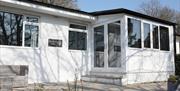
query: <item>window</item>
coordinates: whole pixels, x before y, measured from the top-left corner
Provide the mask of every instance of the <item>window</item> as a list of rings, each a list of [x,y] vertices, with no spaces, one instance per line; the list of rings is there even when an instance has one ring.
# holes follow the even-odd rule
[[[86,26],[74,24],[70,24],[70,28],[79,29],[83,30],[87,30]]]
[[[158,26],[154,25],[152,26],[153,28],[153,33],[152,31],[153,35],[153,48],[155,49],[159,49],[159,31]]]
[[[133,19],[128,18],[128,46],[130,47],[137,48],[141,48],[141,21]]]
[[[0,45],[17,46],[22,46],[33,47],[37,47],[38,45],[38,27],[39,29],[38,24],[38,18],[31,17],[24,17],[23,15],[15,14],[11,13],[3,12],[0,11]],[[24,18],[26,19],[25,22],[24,20],[23,22]]]
[[[121,48],[121,38],[120,34],[121,34],[120,26],[121,28],[120,23],[121,25],[120,21],[115,21],[117,22],[113,22],[108,24],[108,67],[119,67],[121,66],[120,62],[121,54],[120,50]]]
[[[160,49],[162,50],[169,51],[169,29],[166,27],[160,26]]]
[[[104,67],[104,26],[97,26],[99,27],[95,27],[94,30],[94,57],[95,55],[94,60],[94,67]]]
[[[24,46],[29,47],[38,47],[38,35],[39,29],[38,25],[37,21],[38,23],[38,18],[28,17],[26,17],[25,27],[24,34],[25,32],[24,36],[25,34],[24,39],[25,37],[24,42]]]
[[[25,41],[24,39],[25,43],[24,46],[29,47],[38,47],[38,26],[29,25],[25,25]]]
[[[100,27],[96,27],[94,30],[94,40],[95,44],[94,42],[95,51],[99,51],[104,52],[104,26],[98,26]]]
[[[144,28],[144,47],[146,48],[150,48],[151,47],[150,44],[150,24],[145,23],[143,24]]]
[[[18,46],[22,46],[22,39],[23,23],[23,16],[21,15],[4,12],[1,12],[0,10],[0,45]]]
[[[86,33],[73,31],[69,31],[69,49],[76,50],[86,50],[86,37],[87,37]]]

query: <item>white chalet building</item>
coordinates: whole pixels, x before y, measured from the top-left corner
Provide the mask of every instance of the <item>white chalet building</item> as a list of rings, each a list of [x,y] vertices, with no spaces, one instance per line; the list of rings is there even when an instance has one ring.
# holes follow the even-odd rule
[[[28,65],[29,69],[28,76],[28,83],[53,83],[73,81],[76,74],[80,80],[81,79],[87,81],[92,81],[116,84],[121,84],[123,85],[137,83],[161,81],[167,81],[167,78],[175,73],[174,57],[175,53],[174,44],[175,39],[174,34],[174,28],[176,24],[171,22],[159,19],[125,9],[117,9],[92,12],[87,12],[65,8],[58,6],[27,0],[0,0],[0,65]]]

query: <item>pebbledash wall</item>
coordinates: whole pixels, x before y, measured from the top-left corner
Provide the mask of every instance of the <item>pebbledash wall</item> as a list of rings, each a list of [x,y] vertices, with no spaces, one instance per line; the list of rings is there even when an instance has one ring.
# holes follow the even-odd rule
[[[0,65],[29,65],[28,83],[55,82],[65,82],[68,80],[73,81],[76,74],[80,80],[82,75],[86,75],[93,71],[94,51],[93,30],[93,26],[100,25],[112,20],[120,19],[122,23],[121,24],[121,33],[122,37],[121,42],[122,57],[121,58],[122,68],[120,69],[124,73],[122,80],[123,84],[128,84],[145,82],[162,81],[167,81],[168,76],[174,73],[175,70],[174,65],[174,47],[173,30],[173,26],[160,23],[154,22],[150,20],[126,14],[103,15],[95,17],[86,15],[87,17],[91,17],[91,19],[85,19],[82,14],[79,14],[79,17],[66,16],[62,17],[54,14],[52,16],[48,11],[44,13],[36,11],[26,10],[26,8],[22,9],[18,8],[12,6],[12,7],[0,4],[0,11],[4,11],[13,13],[20,14],[27,16],[33,16],[38,17],[39,34],[38,47],[8,46],[4,45],[0,45]],[[170,51],[163,51],[159,49],[153,49],[151,41],[151,48],[132,48],[128,47],[128,30],[127,23],[128,18],[136,19],[141,21],[141,24],[144,22],[151,24],[160,25],[165,26],[169,28],[169,37]],[[69,30],[74,31],[82,31],[74,29],[68,27],[71,24],[81,24],[87,26],[87,30],[83,31],[83,32],[87,34],[87,50],[71,50],[68,48],[69,44]],[[57,39],[62,40],[62,47],[48,47],[48,39]],[[141,25],[141,31],[143,30]],[[144,46],[143,44],[140,45]]]

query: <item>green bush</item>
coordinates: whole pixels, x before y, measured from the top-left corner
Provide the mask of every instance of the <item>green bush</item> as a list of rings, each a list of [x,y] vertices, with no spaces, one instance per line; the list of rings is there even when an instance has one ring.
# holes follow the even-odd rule
[[[177,55],[175,61],[176,73],[176,75],[180,76],[180,55]]]
[[[173,75],[169,75],[171,76],[168,78],[169,83],[170,82],[176,83],[178,79],[178,77]]]

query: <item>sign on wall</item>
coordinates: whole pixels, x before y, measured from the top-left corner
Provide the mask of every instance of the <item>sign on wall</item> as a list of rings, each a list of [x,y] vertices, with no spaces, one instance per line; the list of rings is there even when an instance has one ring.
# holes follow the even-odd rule
[[[54,39],[48,39],[48,46],[51,47],[62,47],[62,40]]]

